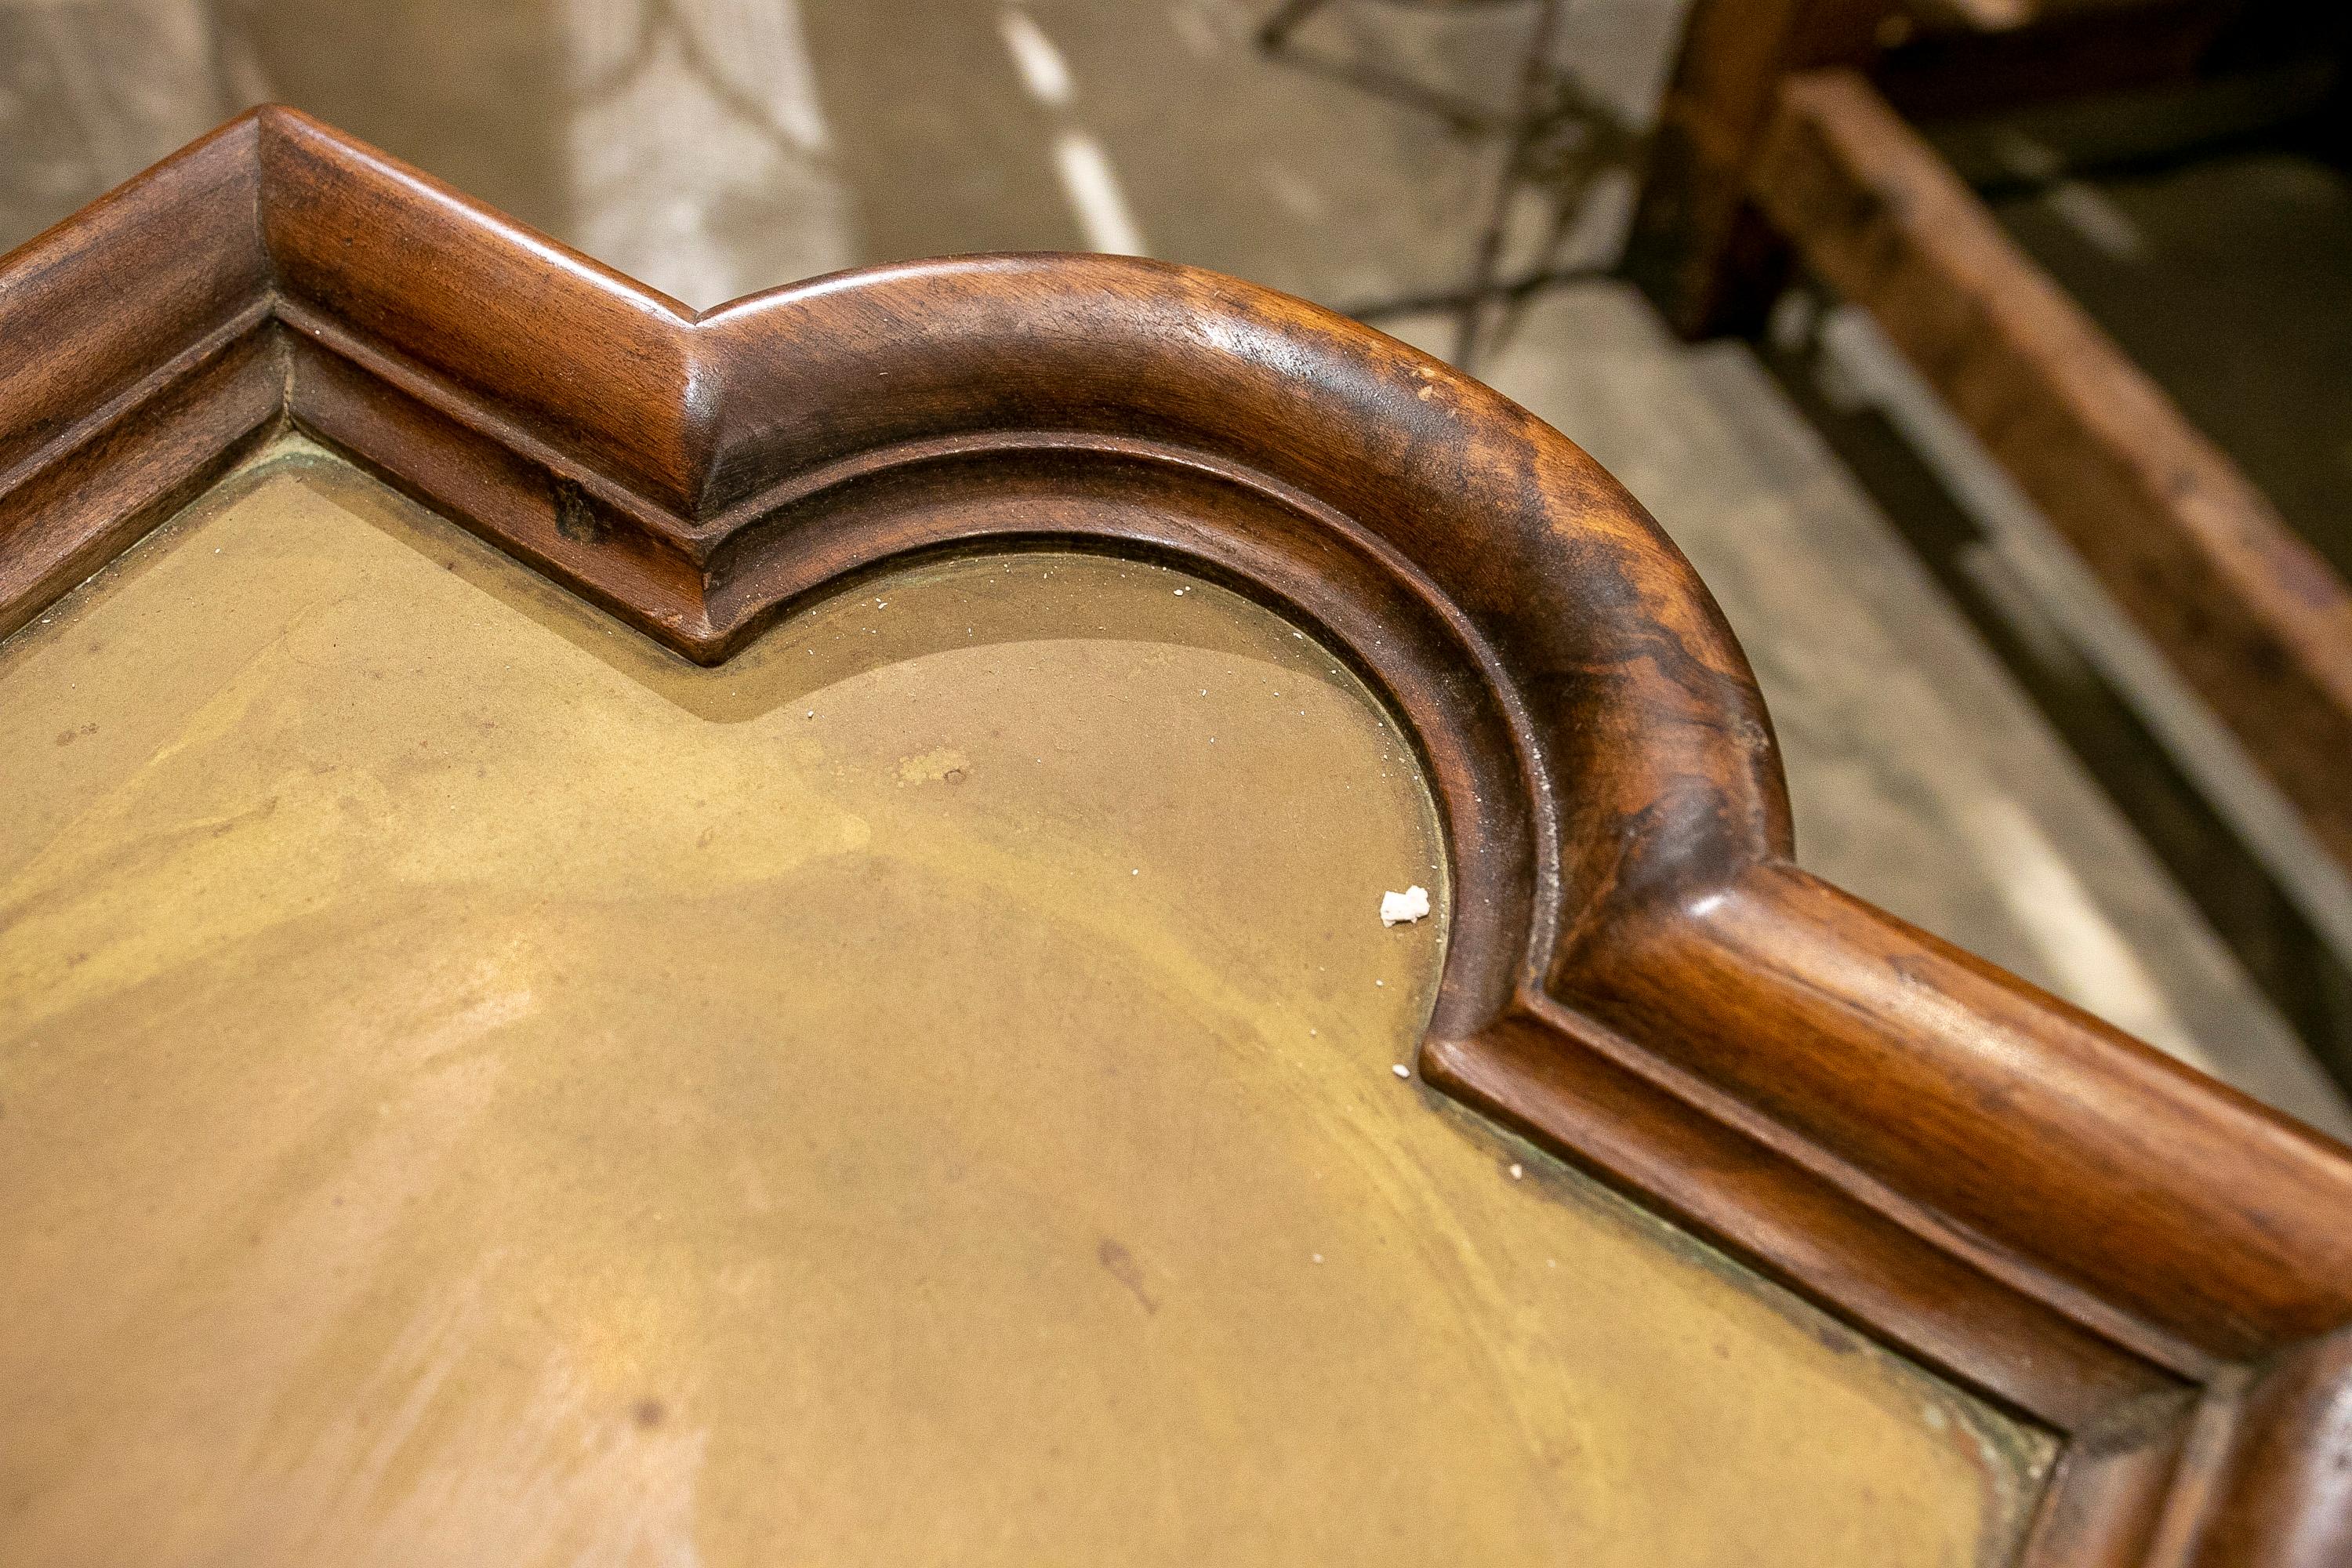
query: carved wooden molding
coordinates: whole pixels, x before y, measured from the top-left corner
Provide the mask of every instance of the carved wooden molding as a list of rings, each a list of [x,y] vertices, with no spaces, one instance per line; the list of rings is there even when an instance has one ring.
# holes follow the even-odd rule
[[[1769,724],[1739,648],[1692,570],[1637,504],[1574,445],[1502,397],[1411,349],[1307,304],[1210,274],[1138,259],[1023,255],[906,264],[827,278],[695,313],[289,110],[242,117],[0,262],[0,634],[21,626],[276,432],[297,426],[674,648],[716,663],[812,590],[910,553],[992,539],[1081,539],[1172,558],[1276,605],[1349,656],[1411,727],[1443,807],[1456,889],[1454,937],[1422,1070],[1433,1082],[1687,1223],[1851,1322],[2066,1439],[2024,1562],[2315,1567],[2352,1558],[2352,1155],[2038,991],[1797,870]]]

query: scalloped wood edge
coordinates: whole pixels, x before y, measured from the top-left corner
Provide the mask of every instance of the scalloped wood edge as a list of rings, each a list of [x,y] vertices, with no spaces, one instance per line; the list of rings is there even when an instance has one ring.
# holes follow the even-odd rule
[[[1793,868],[1785,795],[1767,719],[1738,647],[1685,561],[1634,501],[1565,437],[1434,360],[1312,306],[1211,274],[1136,259],[981,257],[850,272],[695,313],[289,110],[236,120],[0,262],[0,635],[23,625],[278,431],[296,426],[680,652],[717,662],[803,595],[910,552],[1038,533],[1167,555],[1271,602],[1342,649],[1400,710],[1441,798],[1457,881],[1456,930],[1422,1068],[1431,1081],[1664,1210],[1833,1312],[2066,1440],[2022,1559],[2027,1563],[2309,1568],[2352,1560],[2352,1153]],[[981,472],[1005,489],[1003,507],[934,505],[940,477]]]

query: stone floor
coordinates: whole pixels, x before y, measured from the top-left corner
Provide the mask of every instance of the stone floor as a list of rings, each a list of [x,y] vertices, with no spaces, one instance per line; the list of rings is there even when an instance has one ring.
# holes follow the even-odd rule
[[[417,0],[0,0],[0,244],[14,244],[250,101],[291,100],[696,306],[865,261],[1001,247],[1132,249],[1225,270],[1346,309],[1457,287],[1493,188],[1493,148],[1414,110],[1257,52],[1251,37],[1271,0],[520,0],[500,5]],[[1798,806],[1801,858],[1814,868],[2321,1126],[2352,1133],[2346,1104],[1777,384],[1744,345],[1682,346],[1626,288],[1597,281],[1542,296],[1484,374],[1590,448],[1652,509],[1714,586],[1756,663],[1778,721]],[[1529,6],[1502,4],[1452,17],[1367,0],[1336,0],[1299,33],[1301,49],[1375,62],[1496,104],[1507,99]],[[1654,98],[1679,17],[1677,0],[1582,0],[1570,6],[1560,55],[1596,100],[1637,119]],[[1586,188],[1555,263],[1604,265],[1614,253],[1632,187],[1622,174]],[[1436,349],[1452,341],[1445,321],[1420,316],[1388,324]]]

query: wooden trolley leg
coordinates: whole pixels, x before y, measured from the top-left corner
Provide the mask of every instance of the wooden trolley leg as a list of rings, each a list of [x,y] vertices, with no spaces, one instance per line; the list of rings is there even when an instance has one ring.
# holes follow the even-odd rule
[[[1780,81],[1791,72],[1821,66],[1865,63],[1876,53],[1891,0],[1696,0],[1664,102],[1622,268],[1679,333],[1689,338],[1757,331],[1785,273],[1784,247],[1748,199],[1748,174],[1773,112]]]

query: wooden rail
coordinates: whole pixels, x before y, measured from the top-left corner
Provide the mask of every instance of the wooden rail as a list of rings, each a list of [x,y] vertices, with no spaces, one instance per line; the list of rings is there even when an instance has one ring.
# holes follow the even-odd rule
[[[1859,74],[1837,69],[1788,78],[1749,181],[1753,197],[1812,271],[1862,307],[2082,555],[2119,603],[2223,719],[2339,860],[2352,861],[2352,592],[2265,499],[2104,331],[2005,236],[1983,204]]]

